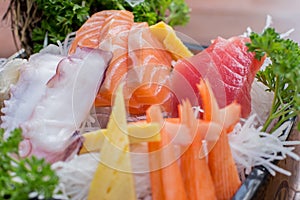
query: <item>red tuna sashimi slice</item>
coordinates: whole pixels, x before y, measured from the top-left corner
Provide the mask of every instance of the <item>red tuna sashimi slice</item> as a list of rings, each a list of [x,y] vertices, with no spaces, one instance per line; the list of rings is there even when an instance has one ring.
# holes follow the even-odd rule
[[[219,37],[206,49],[200,53],[188,59],[182,60],[175,65],[172,80],[173,91],[178,99],[189,98],[191,102],[195,105],[200,102],[200,99],[196,85],[198,84],[201,78],[207,79],[210,83],[219,105],[222,108],[236,100],[242,107],[242,117],[247,117],[251,110],[251,102],[250,91],[252,83],[256,74],[263,62],[264,61],[258,61],[254,58],[254,54],[248,52],[245,43],[250,42],[249,38],[241,37],[234,37],[227,40]],[[199,102],[195,101],[197,98]]]

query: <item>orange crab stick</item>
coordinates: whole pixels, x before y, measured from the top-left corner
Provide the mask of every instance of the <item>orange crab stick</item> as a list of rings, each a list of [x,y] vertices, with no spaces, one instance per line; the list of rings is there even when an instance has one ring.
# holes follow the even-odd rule
[[[235,124],[240,120],[241,110],[241,106],[237,103],[235,101],[227,106],[221,109],[219,107],[216,99],[214,95],[210,86],[209,82],[201,79],[199,85],[197,85],[199,91],[201,96],[203,109],[204,110],[203,119],[206,121],[212,121],[217,123],[221,125],[225,129],[227,133],[231,132]]]
[[[203,124],[203,126],[208,126],[207,129],[216,129],[215,131],[209,132],[206,138],[207,144],[213,148],[209,148],[208,157],[208,164],[212,177],[216,192],[217,199],[222,200],[231,199],[240,186],[241,184],[236,166],[233,158],[231,152],[226,131],[221,128],[223,127],[213,122],[208,123],[210,124]]]
[[[193,200],[204,200],[208,199],[212,200],[217,199],[213,182],[211,174],[205,156],[200,157],[199,152],[201,148],[203,139],[206,132],[203,128],[205,128],[193,115],[191,104],[188,102],[183,102],[179,112],[181,121],[187,125],[190,128],[190,132],[194,131],[195,133],[192,144],[188,148],[181,158],[181,168],[183,176],[184,184],[188,195],[188,199]],[[197,130],[202,130],[201,132]],[[194,133],[190,133],[193,135]]]
[[[230,199],[241,185],[238,173],[231,151],[227,135],[227,132],[238,122],[241,110],[239,106],[234,103],[224,108],[223,110],[218,108],[216,100],[208,83],[209,82],[201,81],[198,87],[201,96],[203,100],[204,116],[204,120],[210,123],[202,124],[205,127],[199,130],[209,130],[214,129],[214,131],[208,131],[205,137],[205,141],[207,141],[207,147],[206,151],[208,154],[208,163],[215,187],[217,199]],[[205,135],[205,131],[203,132]]]
[[[150,156],[149,160],[150,164],[150,175],[152,190],[152,196],[153,200],[174,200],[172,199],[184,200],[188,199],[186,193],[182,177],[179,166],[177,162],[172,143],[171,144],[168,134],[164,130],[162,127],[161,136],[161,142],[149,142],[148,149],[149,147]],[[159,106],[154,105],[150,107],[147,111],[147,121],[157,122],[163,125],[164,121]]]

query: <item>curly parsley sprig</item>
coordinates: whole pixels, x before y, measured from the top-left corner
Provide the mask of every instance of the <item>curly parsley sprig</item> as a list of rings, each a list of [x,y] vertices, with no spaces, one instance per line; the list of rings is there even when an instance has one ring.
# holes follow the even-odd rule
[[[39,159],[33,156],[29,158],[21,159],[18,155],[18,145],[22,138],[21,133],[21,129],[16,129],[10,133],[10,137],[5,140],[3,137],[4,133],[4,129],[0,129],[0,147],[1,151],[0,158],[0,198],[3,199],[18,200],[29,199],[30,195],[34,194],[47,199],[51,198],[54,190],[58,184],[59,178],[51,168],[50,164],[46,163],[44,159]]]
[[[147,22],[150,26],[160,21],[163,21],[167,23],[171,26],[183,25],[187,24],[190,18],[190,9],[187,3],[183,0],[146,0],[132,7],[126,0],[96,0],[91,4],[91,8],[97,7],[98,11],[107,9],[126,10],[133,12],[134,16],[134,20],[137,22]]]
[[[271,130],[271,132],[275,130],[287,120],[300,114],[300,49],[297,43],[289,39],[285,39],[281,38],[279,33],[276,32],[274,28],[266,28],[262,34],[252,33],[250,34],[251,43],[246,44],[248,48],[248,51],[255,53],[255,57],[259,60],[266,55],[271,59],[272,63],[266,67],[264,71],[259,71],[256,77],[261,82],[268,87],[268,91],[274,91],[274,99],[272,103],[271,111],[263,127],[263,131],[266,131],[274,120],[279,120]],[[300,131],[300,124],[298,124],[298,128]]]

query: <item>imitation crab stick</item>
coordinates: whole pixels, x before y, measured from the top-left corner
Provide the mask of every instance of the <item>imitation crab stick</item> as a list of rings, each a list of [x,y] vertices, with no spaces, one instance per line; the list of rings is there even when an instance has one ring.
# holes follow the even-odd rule
[[[204,120],[210,123],[202,125],[207,127],[198,130],[207,130],[216,129],[213,131],[211,131],[206,134],[205,139],[208,144],[207,153],[208,151],[208,161],[210,172],[211,172],[216,191],[217,197],[219,199],[230,199],[241,185],[238,173],[231,151],[227,135],[227,131],[236,124],[239,118],[240,114],[240,110],[237,105],[235,106],[228,106],[224,108],[226,112],[219,109],[217,105],[217,102],[208,83],[202,80],[198,86],[203,101],[204,115]]]
[[[219,107],[217,101],[211,88],[209,82],[201,79],[199,84],[197,86],[202,100],[202,104],[204,112],[203,115],[203,119],[206,121],[212,121],[217,123],[224,127],[224,128],[228,134],[229,133],[237,122],[240,120],[241,108],[241,106],[237,103],[235,101],[225,107],[221,109]]]
[[[225,130],[222,130],[221,126],[213,122],[209,123],[211,124],[207,124],[207,126],[213,127],[217,130],[205,138],[209,146],[210,145],[213,146],[210,150],[208,154],[208,163],[210,171],[212,175],[213,183],[214,183],[217,197],[220,200],[224,200],[231,199],[240,186],[241,184],[238,173],[231,151],[228,140],[227,134]],[[216,141],[212,134],[215,134],[218,139]]]
[[[203,132],[206,133],[203,129],[204,128],[201,122],[196,119],[193,115],[192,107],[188,101],[182,103],[180,114],[181,121],[186,124],[190,128],[190,132],[195,132],[195,136],[191,145],[187,149],[184,153],[180,160],[181,162],[181,168],[183,176],[184,184],[188,195],[188,199],[193,200],[198,200],[202,199],[204,200],[208,199],[212,200],[217,199],[211,173],[206,160],[206,157],[202,156],[202,158],[199,153],[202,145],[202,141],[204,138]],[[198,129],[203,131],[198,131]]]
[[[150,142],[148,146],[150,155],[150,174],[152,193],[152,198],[155,200],[174,200],[172,199],[184,200],[188,199],[186,194],[182,177],[180,170],[174,151],[174,147],[169,138],[168,134],[162,128],[161,135],[161,142]],[[147,120],[153,122],[164,123],[161,112],[160,108],[157,106],[151,106],[147,111]],[[151,156],[156,155],[158,156]]]

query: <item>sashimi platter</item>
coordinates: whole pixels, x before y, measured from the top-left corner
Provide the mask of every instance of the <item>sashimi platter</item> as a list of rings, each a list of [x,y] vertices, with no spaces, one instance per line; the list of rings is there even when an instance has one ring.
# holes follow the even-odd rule
[[[279,33],[272,27],[268,18],[266,27],[259,34],[249,30],[229,38],[211,38],[211,44],[197,52],[190,48],[187,41],[170,26],[162,21],[150,26],[147,22],[135,22],[133,13],[125,10],[104,10],[91,15],[74,35],[66,36],[65,42],[47,45],[40,51],[25,58],[10,58],[1,64],[0,73],[1,128],[0,133],[0,199],[14,199],[129,200],[186,200],[190,199],[223,200],[232,199],[255,166],[262,166],[272,177],[279,173],[290,176],[295,172],[277,166],[276,162],[289,157],[297,162],[300,158],[294,150],[300,142],[281,138],[289,127],[300,130],[297,120],[300,110],[300,49],[297,43],[288,38],[288,33]]]

